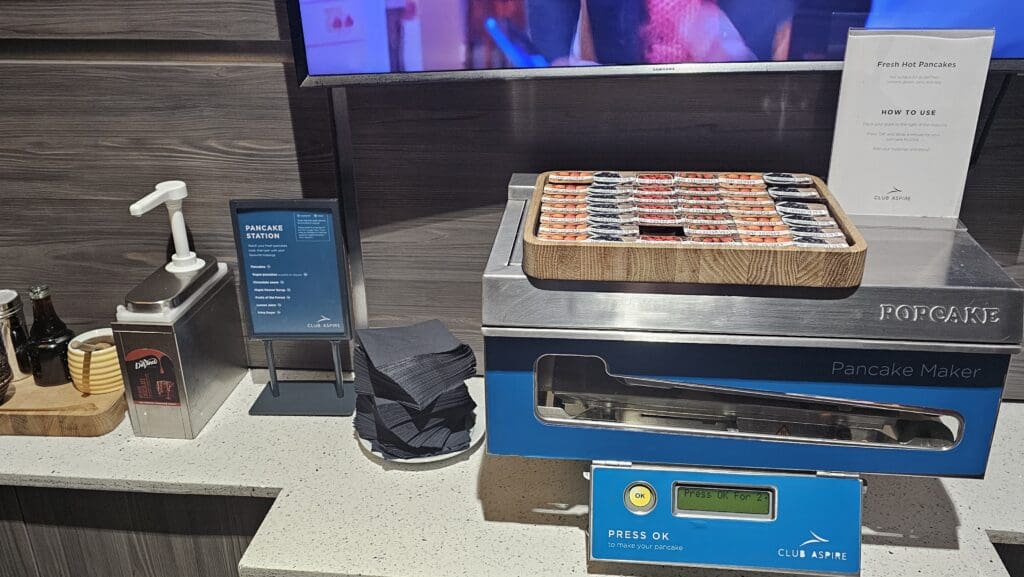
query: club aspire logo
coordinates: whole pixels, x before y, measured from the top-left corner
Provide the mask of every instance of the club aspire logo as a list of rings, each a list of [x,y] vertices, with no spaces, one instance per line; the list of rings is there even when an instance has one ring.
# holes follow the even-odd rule
[[[808,545],[819,543],[827,543],[830,541],[818,535],[814,531],[809,531],[811,538],[804,541],[799,547],[802,548]]]
[[[837,549],[829,545],[830,541],[829,539],[813,531],[808,531],[810,537],[794,548],[779,548],[777,552],[778,556],[783,558],[814,559],[834,561],[848,561],[848,551]]]
[[[312,322],[306,324],[307,328],[314,329],[341,329],[341,323],[335,321],[326,315],[321,314],[319,320]]]

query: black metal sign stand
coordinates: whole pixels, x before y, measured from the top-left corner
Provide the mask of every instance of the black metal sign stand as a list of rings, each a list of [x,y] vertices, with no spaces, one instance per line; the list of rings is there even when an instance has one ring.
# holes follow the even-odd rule
[[[306,416],[349,416],[354,413],[356,397],[351,372],[346,383],[343,352],[350,351],[353,330],[365,325],[365,313],[353,315],[353,288],[349,281],[348,232],[341,217],[342,208],[337,201],[312,199],[268,201],[234,199],[230,203],[239,266],[241,289],[248,313],[246,319],[249,336],[263,340],[270,379],[249,411],[250,415]],[[334,380],[311,380],[284,381],[278,378],[273,340],[330,341],[334,371]],[[281,315],[285,302],[307,303],[323,301],[328,308],[317,312],[322,318],[318,322],[315,316],[297,324],[287,316],[272,317],[286,321],[280,325],[265,319],[258,328],[254,320],[257,306],[250,297],[250,283],[263,286],[263,291],[274,291],[275,300],[264,297],[262,306]],[[321,255],[309,269],[271,269],[272,258],[280,258],[290,250],[290,245],[311,241],[320,243],[332,241],[334,255]],[[298,296],[279,279],[291,278],[330,280],[332,271],[338,276],[337,285],[340,289],[340,311],[331,306],[334,296],[330,289]],[[299,236],[298,225],[287,229],[295,236],[283,238],[288,219],[281,220],[281,213],[329,213],[327,226],[306,223],[305,238]],[[259,243],[266,240],[276,244],[259,249],[275,255],[251,268],[244,239]],[[258,214],[264,210],[279,214],[269,221],[239,222],[243,215]],[[358,309],[365,312],[365,301],[360,301]],[[330,265],[331,256],[336,258],[336,268]],[[334,322],[322,327],[320,322]],[[314,249],[310,248],[302,253],[308,254]],[[309,315],[311,311],[305,310],[301,314]],[[269,234],[278,236],[248,236]],[[288,258],[300,258],[298,253]]]
[[[335,379],[331,381],[280,381],[277,376],[273,350],[273,340],[263,340],[266,353],[269,373],[269,381],[249,411],[249,415],[308,416],[348,416],[354,413],[356,395],[353,382],[344,381],[341,355],[343,340],[330,340],[331,344]]]

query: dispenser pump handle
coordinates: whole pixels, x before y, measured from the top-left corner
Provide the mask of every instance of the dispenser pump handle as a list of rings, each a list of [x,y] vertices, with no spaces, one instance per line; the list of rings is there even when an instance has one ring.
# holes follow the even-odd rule
[[[129,210],[132,216],[139,217],[162,204],[167,207],[175,251],[171,261],[164,268],[169,272],[179,274],[190,273],[202,269],[206,263],[195,255],[189,247],[184,216],[182,210],[183,201],[188,195],[186,183],[182,181],[166,181],[157,184],[154,191],[130,206]]]

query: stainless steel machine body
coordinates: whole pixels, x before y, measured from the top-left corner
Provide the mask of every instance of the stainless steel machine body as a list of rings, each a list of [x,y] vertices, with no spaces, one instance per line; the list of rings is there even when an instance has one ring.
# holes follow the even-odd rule
[[[516,175],[509,186],[509,199],[484,276],[483,329],[487,351],[489,449],[498,454],[732,467],[977,476],[983,474],[1010,355],[1019,351],[1024,313],[1022,290],[962,227],[930,228],[915,220],[856,220],[869,245],[864,281],[855,289],[823,289],[549,281],[527,278],[522,269],[522,234],[536,175]]]
[[[207,266],[187,279],[159,270],[130,293],[126,300],[128,310],[135,313],[154,313],[177,311],[166,321],[155,315],[153,319],[112,323],[116,344],[121,358],[130,418],[135,434],[143,436],[191,439],[196,437],[234,389],[247,370],[247,361],[237,296],[232,274],[212,257],[206,257]]]

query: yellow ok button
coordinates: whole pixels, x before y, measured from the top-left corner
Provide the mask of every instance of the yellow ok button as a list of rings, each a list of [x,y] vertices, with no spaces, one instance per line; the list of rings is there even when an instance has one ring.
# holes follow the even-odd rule
[[[625,503],[628,510],[637,513],[644,513],[648,512],[653,508],[656,499],[654,491],[650,486],[645,483],[633,483],[627,490],[625,496]]]

